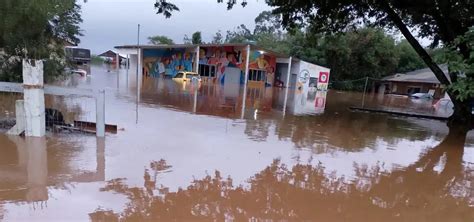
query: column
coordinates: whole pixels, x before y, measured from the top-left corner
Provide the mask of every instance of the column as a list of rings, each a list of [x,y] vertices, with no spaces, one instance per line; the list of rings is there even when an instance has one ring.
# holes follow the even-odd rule
[[[250,45],[247,45],[246,50],[245,70],[244,83],[243,95],[242,102],[241,119],[245,118],[244,117],[246,101],[247,88],[249,72],[249,62],[251,50],[250,49]]]
[[[199,73],[199,61],[200,57],[199,59],[200,52],[200,48],[199,44],[196,48],[195,57],[195,62],[194,71],[197,73]]]
[[[26,126],[25,135],[35,137],[43,137],[45,134],[45,102],[44,97],[43,64],[42,60],[23,60],[23,79],[24,95],[24,99],[26,122]]]
[[[287,73],[286,86],[284,99],[283,112],[283,116],[287,115],[286,114],[287,104],[289,88],[289,84],[291,72],[292,61],[292,57],[291,56],[288,60],[288,68]]]

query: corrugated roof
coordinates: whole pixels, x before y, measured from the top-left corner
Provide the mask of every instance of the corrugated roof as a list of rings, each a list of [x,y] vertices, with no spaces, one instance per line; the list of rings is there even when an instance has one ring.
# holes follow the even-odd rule
[[[429,68],[423,68],[425,69],[421,69],[409,72],[405,74],[399,73],[389,76],[383,78],[382,80],[386,81],[405,82],[411,82],[432,83],[437,84],[441,83],[439,81],[434,74]],[[450,79],[448,71],[448,66],[446,64],[440,65],[440,67],[444,73],[446,77],[447,77],[449,81]]]

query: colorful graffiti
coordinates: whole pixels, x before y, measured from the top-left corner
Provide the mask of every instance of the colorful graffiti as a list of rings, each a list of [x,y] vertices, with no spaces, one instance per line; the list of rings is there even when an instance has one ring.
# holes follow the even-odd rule
[[[237,79],[243,85],[245,70],[245,61],[247,52],[245,47],[223,46],[225,47],[201,47],[199,53],[199,64],[213,66],[214,73],[210,74],[202,75],[211,78],[220,83],[224,83],[227,75],[229,81]],[[143,61],[144,67],[144,73],[153,77],[164,76],[164,75],[174,77],[180,71],[193,71],[195,53],[194,48],[184,49],[169,48],[171,49],[145,49],[143,53],[144,57]],[[266,86],[272,86],[274,82],[276,65],[276,57],[272,56],[261,51],[251,51],[249,63],[249,69],[262,71],[266,74],[257,81],[264,81]]]
[[[224,83],[227,70],[228,75],[232,75],[229,72],[230,68],[234,68],[233,71],[235,71],[235,67],[240,70],[240,75],[242,75],[238,77],[242,83],[243,79],[242,73],[245,67],[245,50],[234,47],[201,47],[199,55],[200,55],[199,62],[200,65],[206,65],[215,66],[215,72],[214,76],[209,76],[215,78],[217,82]]]
[[[180,71],[193,71],[194,62],[193,61],[194,53],[192,50],[180,49],[145,49],[143,52],[144,73],[151,76],[155,77],[167,75],[173,77]]]

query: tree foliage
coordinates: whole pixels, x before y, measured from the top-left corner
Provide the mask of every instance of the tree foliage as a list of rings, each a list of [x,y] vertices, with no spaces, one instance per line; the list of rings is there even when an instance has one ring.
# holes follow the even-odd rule
[[[222,34],[222,31],[220,30],[218,30],[212,38],[212,39],[211,43],[214,44],[222,44],[224,42],[224,38]]]
[[[200,31],[196,31],[196,32],[192,34],[192,44],[201,44],[203,43],[201,35],[201,32]]]
[[[170,45],[174,44],[174,41],[170,38],[166,36],[162,35],[158,35],[149,37],[148,38],[150,44],[158,45],[162,44],[166,45]]]
[[[75,45],[79,43],[80,30],[79,25],[82,21],[80,14],[80,7],[75,0],[39,0],[35,1],[23,0],[4,0],[0,5],[0,13],[2,20],[0,23],[0,48],[3,48],[3,52],[0,56],[0,79],[7,81],[17,81],[21,79],[21,69],[20,64],[22,58],[41,59],[46,60],[45,69],[45,75],[47,79],[61,74],[65,64],[64,55],[64,44],[71,44]]]
[[[426,66],[423,61],[418,55],[416,52],[410,45],[406,40],[403,40],[397,44],[397,47],[399,55],[399,61],[397,69],[397,72],[401,73],[405,73],[411,71],[423,68]]]

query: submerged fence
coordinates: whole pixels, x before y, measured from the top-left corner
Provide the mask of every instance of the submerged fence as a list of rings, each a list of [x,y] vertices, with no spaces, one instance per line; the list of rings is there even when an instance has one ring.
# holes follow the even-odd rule
[[[55,121],[53,126],[47,126],[51,130],[66,130],[91,134],[94,133],[99,137],[105,136],[105,90],[100,90],[60,87],[56,86],[44,85],[44,103],[46,119],[46,124],[52,124],[51,121]],[[24,85],[20,83],[0,82],[0,128],[4,129],[8,129],[14,126],[17,122],[17,118],[25,118],[25,115],[17,112],[18,108],[17,101],[24,100]]]

